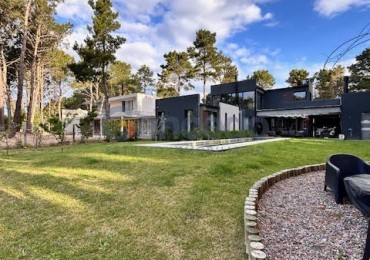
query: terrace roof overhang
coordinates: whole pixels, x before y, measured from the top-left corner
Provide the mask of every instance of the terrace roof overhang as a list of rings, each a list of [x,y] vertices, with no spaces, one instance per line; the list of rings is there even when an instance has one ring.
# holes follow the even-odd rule
[[[295,118],[306,118],[310,116],[332,115],[339,115],[341,111],[339,106],[333,106],[329,107],[312,107],[308,108],[286,109],[272,109],[260,110],[255,113],[259,117],[274,117]]]

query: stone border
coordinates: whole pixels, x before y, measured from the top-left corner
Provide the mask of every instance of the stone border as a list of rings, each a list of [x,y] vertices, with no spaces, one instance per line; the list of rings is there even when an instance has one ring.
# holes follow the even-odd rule
[[[261,243],[262,239],[259,235],[258,220],[258,207],[259,201],[264,193],[273,185],[278,182],[284,180],[288,178],[297,176],[306,173],[325,170],[326,163],[321,164],[311,165],[280,171],[275,173],[269,176],[261,178],[259,181],[255,182],[253,186],[249,190],[249,196],[245,199],[244,210],[244,231],[245,237],[244,241],[246,248],[246,254],[253,260],[266,259],[267,257],[266,253],[262,250],[266,247]]]
[[[225,151],[230,149],[243,147],[258,144],[270,142],[280,141],[290,139],[288,138],[262,138],[264,139],[259,138],[255,139],[256,138],[242,138],[238,139],[231,139],[211,140],[189,141],[184,141],[164,142],[145,144],[138,144],[134,146],[151,147],[167,148],[178,149],[196,150],[211,151],[216,152]]]

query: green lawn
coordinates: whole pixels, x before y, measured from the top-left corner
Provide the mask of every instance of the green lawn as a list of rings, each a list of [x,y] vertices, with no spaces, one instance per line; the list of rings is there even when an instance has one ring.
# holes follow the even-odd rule
[[[265,144],[218,153],[138,147],[133,147],[134,143],[94,144],[69,146],[62,155],[57,147],[45,148],[41,151],[21,150],[11,150],[10,156],[0,155],[0,259],[71,259],[75,258],[90,259],[106,258],[111,259],[245,259],[243,240],[243,204],[249,188],[257,179],[280,170],[310,164],[323,163],[330,154],[342,152],[352,153],[370,161],[370,142],[354,141],[291,139],[285,141]]]

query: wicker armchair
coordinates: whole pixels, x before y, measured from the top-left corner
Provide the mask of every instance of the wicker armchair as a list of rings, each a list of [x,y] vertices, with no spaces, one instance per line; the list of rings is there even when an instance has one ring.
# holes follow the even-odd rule
[[[346,192],[343,180],[346,177],[358,174],[370,174],[370,165],[359,158],[355,156],[347,154],[336,154],[330,156],[327,161],[326,164],[325,182],[324,189],[326,191],[328,186],[333,192],[335,197],[336,204],[340,204],[343,203],[343,198],[346,194]]]

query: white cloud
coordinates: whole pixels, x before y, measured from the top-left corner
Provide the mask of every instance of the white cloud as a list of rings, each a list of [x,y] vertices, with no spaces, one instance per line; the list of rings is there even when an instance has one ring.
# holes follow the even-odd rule
[[[56,9],[57,15],[57,16],[74,21],[83,22],[89,21],[92,15],[92,10],[87,1],[82,0],[65,0],[65,1],[59,4]]]
[[[157,62],[159,53],[147,42],[137,42],[133,43],[129,43],[125,44],[117,51],[116,55],[119,60],[129,61],[133,68],[136,69],[145,64],[146,65],[152,68],[159,67]]]
[[[320,14],[321,15],[329,17],[333,17],[354,7],[369,7],[370,5],[370,0],[316,0],[314,4],[314,10]]]
[[[122,27],[116,32],[127,40],[116,53],[117,58],[131,64],[134,71],[144,64],[148,65],[156,73],[160,71],[160,66],[163,62],[163,54],[173,50],[184,50],[191,45],[195,38],[195,32],[199,29],[203,28],[217,33],[217,46],[222,46],[230,36],[245,29],[253,23],[264,22],[274,22],[273,14],[261,10],[260,4],[272,0],[194,0],[190,2],[186,0],[144,0],[140,1],[134,0],[113,0],[114,10],[119,12],[119,20]],[[69,20],[75,24],[74,32],[67,39],[72,46],[75,41],[82,43],[87,35],[86,25],[91,23],[92,10],[88,5],[86,0],[67,0],[57,7],[57,15],[64,20]],[[234,54],[229,57],[239,59],[245,58],[245,62],[266,63],[268,58],[262,54],[252,58],[250,49],[237,47]],[[201,92],[201,88],[197,87],[194,91]],[[68,53],[73,53],[75,58],[77,55],[69,49]]]
[[[75,27],[72,33],[65,38],[63,42],[63,49],[68,53],[73,56],[75,60],[79,60],[79,58],[77,54],[72,48],[75,43],[81,44],[85,41],[84,40],[88,34],[88,30],[87,30],[86,26],[78,26],[80,27]]]

